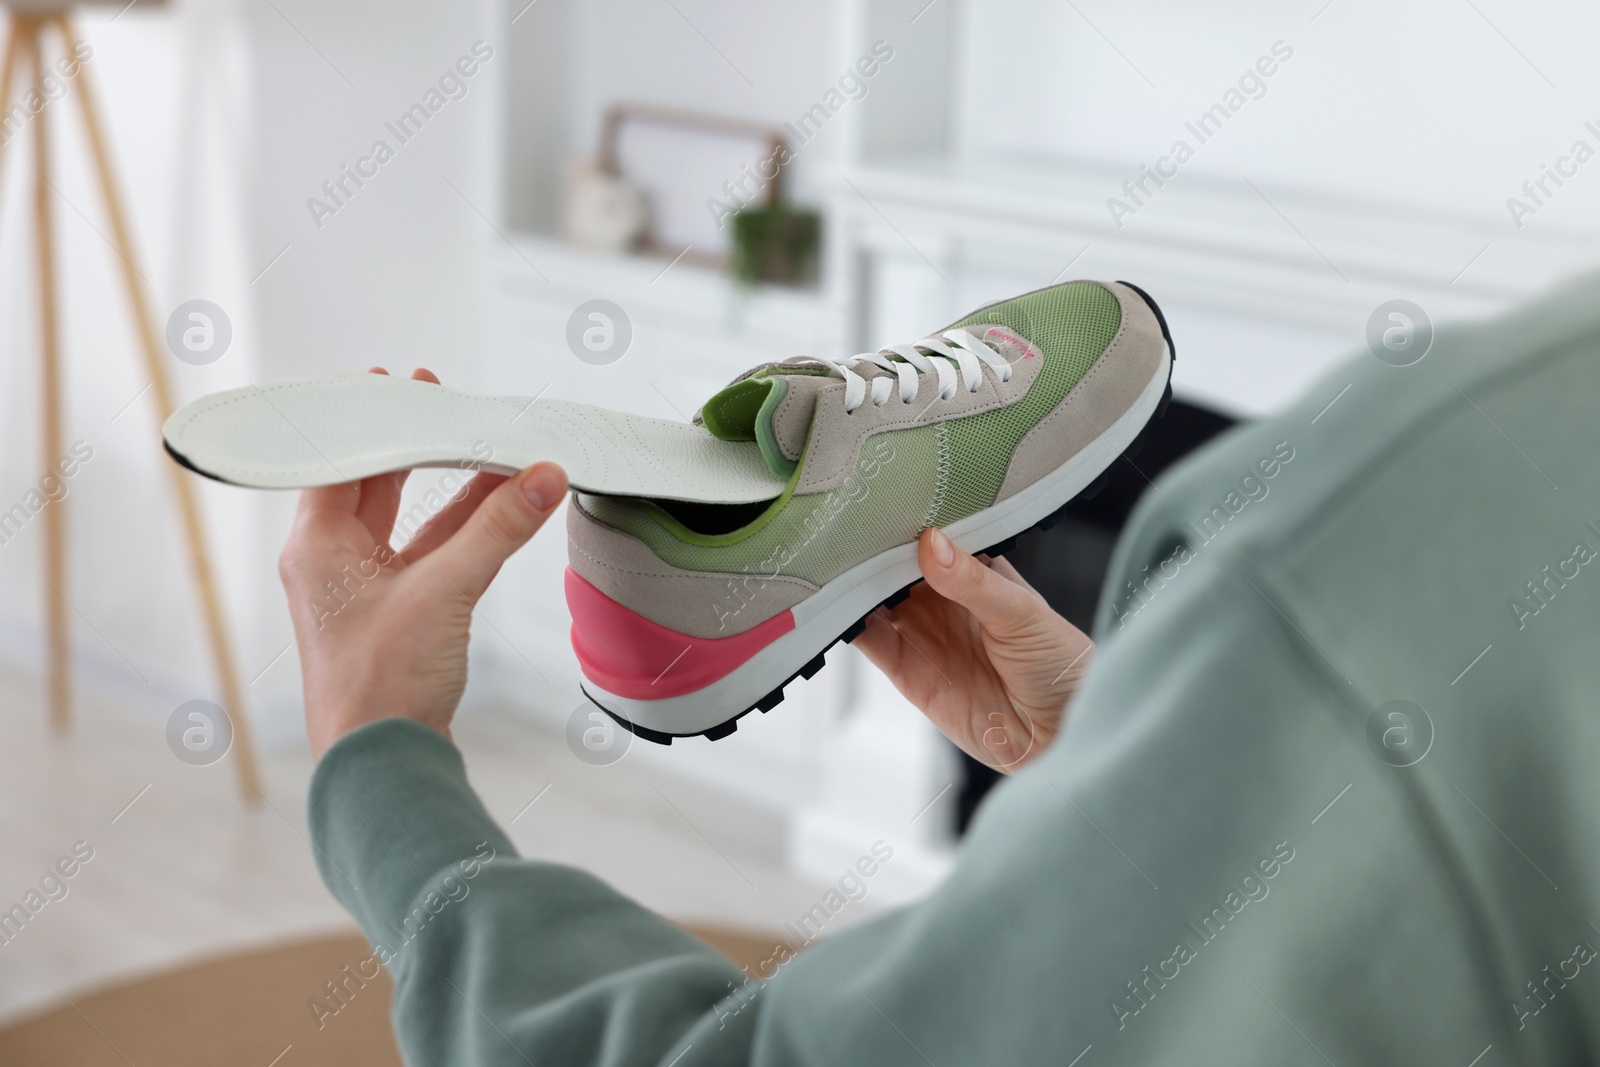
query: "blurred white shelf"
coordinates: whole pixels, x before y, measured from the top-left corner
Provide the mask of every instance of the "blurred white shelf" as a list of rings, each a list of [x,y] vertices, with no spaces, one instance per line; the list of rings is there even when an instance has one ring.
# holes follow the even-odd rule
[[[1364,314],[1384,299],[1403,295],[1436,310],[1435,316],[1481,313],[1528,299],[1547,287],[1592,265],[1600,231],[1544,228],[1516,231],[1501,217],[1466,216],[1417,205],[1385,203],[1180,173],[1116,226],[1106,203],[1111,196],[1125,199],[1126,170],[1090,161],[960,165],[939,157],[909,157],[837,171],[833,183],[835,204],[862,206],[868,246],[902,250],[921,233],[959,260],[987,265],[1033,263],[1058,270],[1086,247],[1183,296],[1206,301],[1207,307],[1302,327],[1343,328],[1352,310]]]
[[[1105,203],[1120,194],[1124,172],[1089,161],[958,166],[936,156],[909,156],[834,171],[830,204],[838,231],[849,235],[863,279],[849,289],[873,294],[860,313],[871,342],[956,315],[989,300],[1074,277],[1129,279],[1156,296],[1170,321],[1179,352],[1173,383],[1176,395],[1237,417],[1256,417],[1280,410],[1362,346],[1367,319],[1380,304],[1397,297],[1414,300],[1439,324],[1494,314],[1590,268],[1600,232],[1549,228],[1519,232],[1499,220],[1189,175],[1171,180],[1118,228]]]
[[[571,309],[587,300],[601,298],[615,302],[634,318],[642,314],[666,326],[692,332],[705,331],[722,338],[747,337],[755,348],[801,344],[838,343],[838,312],[824,291],[763,285],[752,288],[740,286],[725,273],[684,262],[643,256],[604,255],[582,250],[552,237],[515,232],[508,243],[499,243],[495,263],[499,292],[519,299]]]

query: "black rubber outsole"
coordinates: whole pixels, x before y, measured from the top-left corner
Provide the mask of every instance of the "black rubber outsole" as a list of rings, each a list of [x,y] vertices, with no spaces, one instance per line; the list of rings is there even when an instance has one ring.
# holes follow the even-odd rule
[[[662,745],[669,745],[677,738],[703,737],[715,741],[734,733],[739,720],[753,711],[768,712],[783,701],[785,688],[798,678],[809,679],[824,667],[826,653],[841,642],[850,643],[864,631],[868,618],[879,608],[893,609],[908,598],[913,587],[921,582],[919,577],[869,609],[797,671],[751,706],[726,721],[703,731],[681,734],[673,734],[655,730],[629,722],[603,706],[584,689],[585,696],[621,726],[642,739]],[[1106,484],[1109,475],[1104,471],[1077,495],[1037,523],[980,551],[976,555],[1000,556],[1014,548],[1019,538],[1035,531],[1047,531],[1062,520],[1073,503],[1094,498]],[[1175,363],[1176,353],[1167,322],[1159,306],[1145,291],[1129,282],[1120,281],[1140,296],[1156,316],[1166,343],[1170,359]],[[1132,460],[1142,448],[1148,432],[1148,424],[1117,457]],[[1171,366],[1170,362],[1168,380],[1153,418],[1164,417],[1171,400]]]

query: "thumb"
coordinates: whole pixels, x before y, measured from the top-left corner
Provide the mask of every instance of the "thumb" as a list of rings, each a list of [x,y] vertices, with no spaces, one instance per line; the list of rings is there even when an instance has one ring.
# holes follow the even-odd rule
[[[489,493],[455,533],[420,562],[428,569],[437,571],[463,595],[475,603],[482,596],[504,562],[541,528],[564,498],[568,485],[564,472],[553,463],[541,462],[514,476]]]
[[[918,563],[925,580],[937,593],[967,609],[984,629],[998,637],[1018,636],[1030,630],[1042,611],[1048,609],[1038,595],[1001,575],[958,547],[938,528],[924,530],[918,543]]]

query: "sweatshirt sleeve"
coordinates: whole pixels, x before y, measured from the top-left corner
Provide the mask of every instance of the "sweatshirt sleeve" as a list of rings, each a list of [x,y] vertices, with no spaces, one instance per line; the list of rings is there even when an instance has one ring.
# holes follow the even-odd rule
[[[718,1012],[718,1005],[745,977],[714,949],[579,870],[520,858],[468,784],[460,752],[439,733],[409,720],[387,719],[353,730],[325,753],[311,785],[309,815],[316,860],[325,883],[355,917],[396,984],[392,1013],[399,1045],[410,1065],[604,1065],[612,1067],[653,1064],[745,1063],[756,1012]]]

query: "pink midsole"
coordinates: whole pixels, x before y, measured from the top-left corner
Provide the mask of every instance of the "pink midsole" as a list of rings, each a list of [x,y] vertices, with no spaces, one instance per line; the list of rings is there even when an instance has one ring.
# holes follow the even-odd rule
[[[608,692],[629,699],[662,699],[693,693],[727,676],[763,648],[795,629],[793,613],[787,609],[741,634],[720,638],[699,638],[664,627],[611,599],[569,567],[565,575],[565,592],[572,619],[571,642],[585,677]]]

